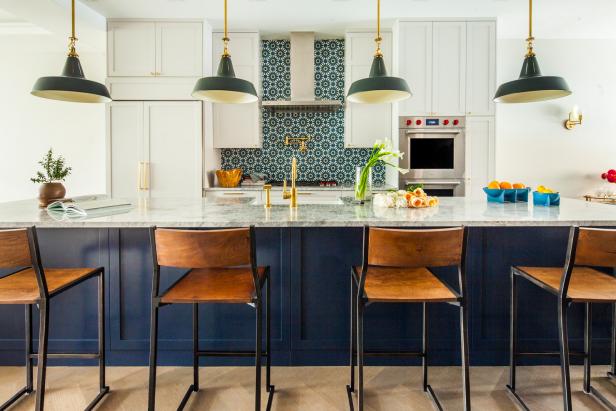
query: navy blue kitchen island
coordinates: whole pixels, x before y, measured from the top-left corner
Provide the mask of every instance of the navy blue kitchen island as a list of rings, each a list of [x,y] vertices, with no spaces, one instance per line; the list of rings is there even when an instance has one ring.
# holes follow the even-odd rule
[[[461,200],[444,199],[438,209],[426,218],[405,212],[414,210],[389,210],[384,214],[350,205],[338,206],[301,206],[294,216],[285,206],[266,211],[260,207],[243,204],[210,205],[205,201],[184,207],[181,213],[184,217],[171,221],[172,206],[154,202],[142,209],[138,207],[124,215],[58,222],[34,208],[31,213],[18,210],[16,203],[0,206],[1,228],[37,225],[43,263],[49,267],[103,266],[106,272],[107,306],[106,306],[108,365],[146,365],[148,356],[150,302],[152,267],[148,225],[202,228],[256,224],[258,263],[271,266],[273,358],[274,365],[347,365],[349,356],[350,268],[361,263],[362,225],[425,227],[467,224],[469,228],[467,271],[470,294],[470,356],[472,365],[503,365],[509,362],[510,265],[557,266],[564,264],[570,224],[616,226],[616,208],[574,200],[564,201],[559,212],[498,206]],[[71,290],[51,302],[50,350],[96,351],[96,282],[92,280],[78,290]],[[373,304],[366,311],[366,349],[416,349],[420,346],[421,328],[420,305]],[[254,346],[254,311],[246,305],[202,305],[200,309],[201,348],[221,350],[249,350]],[[556,298],[523,281],[519,295],[520,349],[557,350]],[[171,306],[160,309],[160,365],[191,365],[191,307]],[[459,339],[458,308],[445,304],[434,304],[430,311],[431,364],[459,364]],[[0,306],[0,365],[22,365],[23,361],[24,306]],[[593,314],[594,360],[598,363],[609,362],[612,306],[597,304]],[[581,305],[572,309],[570,315],[571,348],[576,350],[582,346],[583,309]],[[183,270],[162,270],[162,290],[182,274]],[[249,364],[249,359],[206,359],[203,364]],[[446,269],[436,272],[457,289],[455,273]],[[377,358],[367,363],[402,364],[408,360]]]

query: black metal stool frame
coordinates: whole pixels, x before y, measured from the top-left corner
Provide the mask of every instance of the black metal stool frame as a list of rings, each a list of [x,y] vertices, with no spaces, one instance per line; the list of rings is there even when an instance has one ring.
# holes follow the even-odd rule
[[[409,358],[418,357],[422,359],[423,389],[438,410],[444,411],[435,392],[428,383],[428,303],[422,302],[422,351],[395,351],[381,352],[364,350],[363,323],[365,308],[372,303],[368,302],[364,290],[365,281],[368,267],[368,250],[369,226],[364,226],[363,235],[363,260],[361,273],[357,273],[355,269],[351,269],[351,305],[350,380],[350,385],[346,386],[350,410],[354,411],[353,397],[352,395],[355,391],[355,363],[357,359],[358,377],[358,411],[363,411],[364,403],[363,371],[364,357],[404,357]],[[467,231],[465,227],[463,236],[462,255],[462,262],[458,269],[459,293],[447,284],[443,282],[457,298],[456,302],[447,303],[459,306],[460,310],[462,371],[464,411],[471,411],[470,390],[468,328],[466,272],[465,268],[467,237]]]
[[[270,411],[275,391],[275,386],[271,384],[271,328],[270,267],[266,267],[264,280],[266,289],[265,304],[266,328],[266,344],[265,351],[262,350],[262,311],[263,301],[260,281],[257,274],[256,255],[255,232],[254,226],[250,226],[251,256],[251,268],[255,290],[255,296],[249,305],[254,307],[256,311],[256,349],[252,351],[225,351],[199,350],[198,341],[198,303],[193,303],[193,382],[188,388],[177,409],[179,411],[184,409],[192,393],[199,391],[199,357],[255,357],[256,380],[255,385],[255,411],[261,411],[261,366],[262,358],[265,357],[266,363],[266,391],[269,393],[265,410]],[[162,295],[160,291],[160,267],[157,260],[155,236],[156,227],[150,227],[150,236],[154,271],[153,275],[150,338],[148,411],[155,411],[156,378],[158,333],[158,312],[160,308],[172,304],[161,302]],[[184,278],[191,271],[189,270],[166,289],[170,289]]]
[[[34,227],[29,227],[27,231],[32,262],[31,267],[35,272],[40,292],[40,297],[38,301],[39,313],[39,341],[38,352],[34,352],[33,347],[32,320],[32,304],[25,304],[25,334],[26,368],[26,385],[0,406],[0,411],[6,410],[22,396],[31,394],[34,390],[33,381],[33,371],[34,361],[37,360],[37,385],[35,405],[35,410],[40,411],[44,410],[44,400],[47,364],[47,358],[53,358],[98,359],[99,365],[99,394],[86,406],[85,411],[91,411],[110,390],[105,381],[105,321],[104,316],[105,308],[104,267],[99,267],[93,270],[91,274],[82,278],[66,287],[56,290],[51,294],[49,293],[41,261],[36,231]],[[48,347],[49,317],[50,301],[53,297],[93,277],[98,277],[98,353],[48,353]],[[16,272],[8,275],[15,274],[23,269]]]
[[[592,307],[591,302],[582,302],[585,306],[584,335],[584,352],[575,352],[569,350],[567,322],[567,310],[573,302],[567,295],[568,288],[575,263],[575,255],[579,231],[579,227],[573,226],[570,231],[564,274],[561,281],[560,289],[555,293],[553,288],[547,286],[514,266],[511,270],[511,308],[510,331],[510,368],[509,383],[505,387],[519,406],[526,411],[531,411],[516,390],[516,365],[518,357],[559,356],[561,360],[561,380],[563,388],[563,405],[565,411],[572,411],[570,372],[570,356],[584,357],[584,366],[583,389],[584,393],[594,396],[600,403],[612,411],[616,411],[616,406],[591,385]],[[537,352],[519,352],[517,344],[517,277],[521,277],[558,297],[558,307],[559,351]],[[611,378],[615,378],[616,370],[616,304],[613,304],[614,313],[612,327],[611,371],[606,374]]]

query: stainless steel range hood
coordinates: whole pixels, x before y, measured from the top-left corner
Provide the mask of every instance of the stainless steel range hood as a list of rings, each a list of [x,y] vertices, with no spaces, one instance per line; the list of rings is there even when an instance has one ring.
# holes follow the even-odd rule
[[[336,100],[321,100],[315,98],[314,53],[314,46],[315,36],[314,32],[291,32],[290,72],[291,78],[291,100],[262,101],[262,106],[268,109],[280,111],[333,111],[339,108],[343,102]]]

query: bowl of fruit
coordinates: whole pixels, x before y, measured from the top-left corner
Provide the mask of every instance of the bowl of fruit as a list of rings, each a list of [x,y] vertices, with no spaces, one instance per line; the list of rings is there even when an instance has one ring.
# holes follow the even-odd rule
[[[528,194],[531,189],[522,183],[512,183],[505,181],[500,182],[495,180],[492,181],[483,189],[487,196],[488,202],[495,202],[499,203],[510,202],[528,202]]]
[[[558,206],[560,203],[560,193],[553,190],[542,185],[540,185],[533,193],[533,204],[536,206]]]

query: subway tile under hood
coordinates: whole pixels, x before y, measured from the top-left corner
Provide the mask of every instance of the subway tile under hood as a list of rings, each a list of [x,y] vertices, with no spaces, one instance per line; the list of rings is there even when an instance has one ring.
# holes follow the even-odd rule
[[[315,87],[314,46],[315,36],[314,32],[291,32],[291,54],[290,58],[291,64],[290,70],[291,78],[291,98],[287,100],[262,101],[262,107],[275,111],[334,111],[343,105],[342,101],[336,100],[315,99]]]

